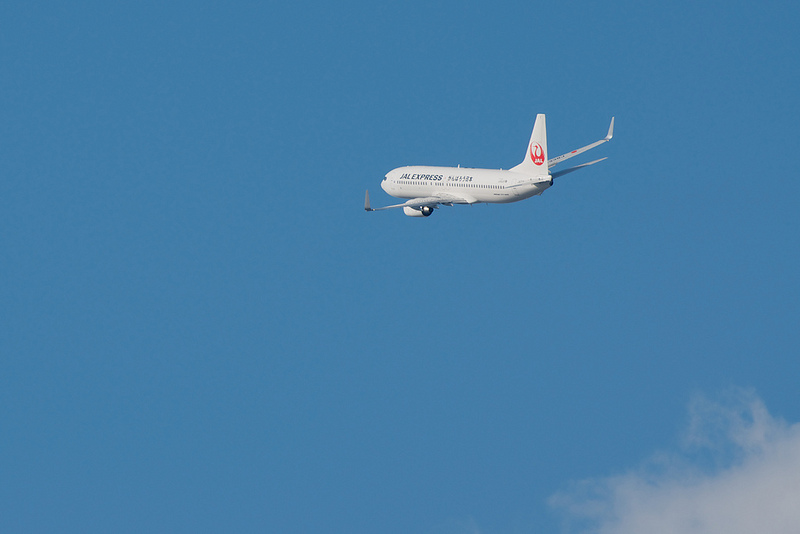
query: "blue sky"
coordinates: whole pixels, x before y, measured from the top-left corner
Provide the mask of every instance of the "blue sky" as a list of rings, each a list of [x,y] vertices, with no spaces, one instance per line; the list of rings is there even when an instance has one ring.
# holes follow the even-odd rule
[[[659,4],[635,2],[347,3],[82,2],[65,6],[13,1],[0,8],[0,169],[0,489],[0,530],[22,532],[134,532],[149,531],[514,533],[575,531],[622,532],[640,517],[613,511],[633,508],[619,487],[671,487],[688,472],[708,483],[743,480],[763,464],[794,472],[773,450],[797,451],[800,234],[795,129],[799,120],[798,7],[723,1]],[[443,208],[425,220],[362,210],[367,187],[376,206],[392,201],[378,186],[386,171],[409,163],[507,168],[521,161],[536,113],[547,113],[549,151],[556,155],[599,139],[616,115],[615,139],[578,162],[608,155],[609,160],[561,180],[541,197],[510,205]],[[606,515],[587,516],[578,487],[587,480],[604,490]],[[661,480],[647,467],[662,451],[679,456],[686,467]],[[705,423],[722,420],[712,439],[688,440]],[[767,427],[757,448],[740,437]],[[619,485],[622,472],[642,477]]]

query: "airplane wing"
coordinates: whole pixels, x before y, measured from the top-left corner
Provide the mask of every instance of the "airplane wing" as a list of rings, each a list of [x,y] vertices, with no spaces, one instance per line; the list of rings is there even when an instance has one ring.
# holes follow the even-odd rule
[[[449,193],[440,193],[432,196],[415,198],[400,204],[393,205],[376,208],[371,208],[368,189],[365,198],[365,211],[378,211],[388,209],[409,207],[417,209],[425,207],[438,208],[439,205],[451,206],[454,204],[474,204],[478,200],[468,195],[457,195]]]
[[[606,142],[610,141],[613,135],[614,121],[614,117],[612,117],[607,136],[605,138],[586,146],[570,152],[548,160],[548,168],[553,166],[560,162],[578,155]]]

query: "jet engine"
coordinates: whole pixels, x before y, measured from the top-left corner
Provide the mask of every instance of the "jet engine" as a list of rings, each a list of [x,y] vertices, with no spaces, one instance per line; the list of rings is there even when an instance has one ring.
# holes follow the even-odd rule
[[[428,206],[424,206],[418,209],[406,206],[403,209],[405,215],[412,217],[426,217],[430,216],[433,212],[434,208]]]

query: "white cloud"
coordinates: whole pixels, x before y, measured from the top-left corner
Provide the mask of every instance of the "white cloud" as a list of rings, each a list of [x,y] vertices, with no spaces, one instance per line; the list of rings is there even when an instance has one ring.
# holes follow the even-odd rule
[[[800,534],[800,424],[791,425],[770,415],[761,400],[750,390],[735,389],[715,401],[697,397],[689,406],[690,421],[680,455],[659,453],[639,469],[619,476],[576,483],[570,490],[551,496],[550,505],[565,512],[567,531],[606,534],[738,534],[743,533]]]

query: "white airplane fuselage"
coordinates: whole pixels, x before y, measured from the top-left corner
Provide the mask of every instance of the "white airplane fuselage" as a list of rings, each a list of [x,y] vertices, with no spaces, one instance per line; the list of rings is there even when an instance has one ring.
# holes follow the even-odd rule
[[[523,200],[540,194],[552,185],[552,180],[546,180],[540,177],[538,182],[532,184],[530,176],[506,170],[486,169],[458,167],[408,166],[394,169],[385,175],[380,187],[388,194],[397,198],[409,199],[432,196],[442,193],[452,193],[468,199],[473,203],[508,203]]]

